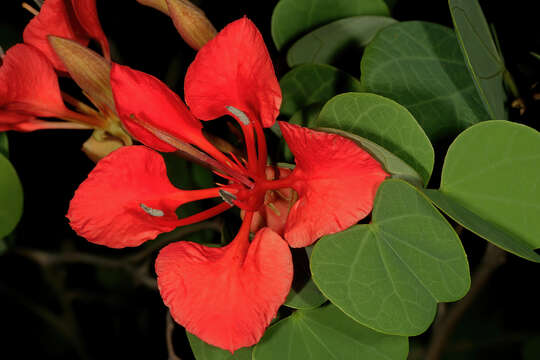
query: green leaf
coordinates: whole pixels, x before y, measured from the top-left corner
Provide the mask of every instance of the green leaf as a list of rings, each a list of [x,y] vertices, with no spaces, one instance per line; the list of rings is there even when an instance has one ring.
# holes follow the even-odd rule
[[[315,246],[311,259],[311,267],[314,280],[323,294],[347,314],[360,323],[377,331],[390,334],[411,336],[420,334],[426,330],[434,318],[437,302],[455,301],[465,295],[469,288],[470,280],[467,258],[460,241],[453,229],[427,198],[414,187],[400,180],[391,179],[382,183],[376,195],[371,224],[358,225],[339,233],[323,237]]]
[[[349,93],[336,96],[325,104],[313,126],[318,127],[334,128],[346,131],[370,140],[385,148],[414,168],[421,175],[424,185],[428,183],[434,164],[434,150],[427,136],[414,118],[407,109],[392,100],[374,94],[364,93]]]
[[[9,150],[7,133],[3,132],[0,132],[0,155],[2,155],[6,157],[7,158],[9,158]]]
[[[540,262],[540,256],[533,249],[531,245],[511,235],[493,224],[488,222],[481,217],[472,212],[450,197],[438,190],[430,189],[423,189],[424,193],[429,197],[436,206],[461,225],[481,237],[488,240],[503,249],[514,254],[522,257],[531,261]]]
[[[507,112],[504,106],[507,98],[503,82],[503,77],[505,70],[504,61],[500,55],[493,39],[485,17],[477,0],[449,0],[449,5],[455,29],[463,55],[479,94],[491,119],[507,119]]]
[[[361,91],[361,85],[358,80],[346,73],[336,68],[329,65],[317,64],[304,64],[293,69],[283,76],[280,81],[280,85],[283,95],[283,99],[281,107],[281,113],[286,116],[291,116],[298,110],[313,104],[327,101],[334,96],[339,93],[354,91]]]
[[[391,360],[406,359],[408,351],[408,341],[406,337],[392,336],[375,332],[357,323],[345,315],[335,306],[329,304],[317,309],[296,311],[292,315],[270,327],[253,351],[253,360],[296,360],[300,359],[321,360],[335,359],[360,360],[366,359],[373,360]]]
[[[317,29],[307,34],[292,45],[287,54],[287,63],[291,67],[305,63],[335,64],[346,58],[360,59],[361,51],[372,40],[379,30],[398,21],[389,17],[379,16],[357,16],[338,20]]]
[[[383,0],[365,0],[361,1],[339,0],[281,0],[276,6],[273,12],[272,17],[271,31],[274,42],[278,50],[311,30],[338,19],[354,16],[371,15],[389,16],[389,10]]]
[[[310,309],[318,307],[328,300],[320,292],[311,278],[311,275],[309,267],[309,257],[311,254],[312,247],[305,247],[307,248],[291,249],[294,267],[294,276],[291,289],[284,304],[286,306],[297,309]]]
[[[384,28],[367,47],[361,60],[361,78],[363,87],[367,91],[391,98],[407,108],[415,117],[432,141],[447,138],[476,123],[489,118],[465,63],[454,32],[450,29],[436,24],[415,21],[398,23]]]
[[[23,190],[19,179],[15,170],[9,161],[4,156],[0,154],[0,239],[12,232],[19,221],[22,214],[23,206]]]
[[[341,130],[330,128],[317,128],[314,130],[322,131],[339,135],[348,138],[353,141],[359,146],[366,151],[380,163],[386,172],[392,175],[392,178],[396,178],[404,180],[417,187],[422,187],[424,186],[422,178],[420,176],[415,170],[402,160],[381,146],[371,141],[361,137]]]
[[[187,336],[192,350],[196,360],[252,360],[252,347],[246,348],[241,348],[237,350],[232,354],[228,351],[212,346],[204,342],[194,335],[186,331]]]
[[[475,218],[460,212],[453,211],[457,221],[463,222],[463,225],[504,249],[534,261],[538,261],[538,256],[532,256],[532,249],[540,248],[540,185],[540,135],[538,131],[523,125],[501,120],[480,123],[461,133],[451,145],[446,156],[442,172],[440,192],[475,215]],[[497,230],[481,231],[475,225],[477,216],[507,234],[507,238],[514,238],[514,244],[502,240],[501,236],[492,236]],[[442,210],[451,212],[448,206],[441,205]],[[522,248],[527,243],[529,250]]]

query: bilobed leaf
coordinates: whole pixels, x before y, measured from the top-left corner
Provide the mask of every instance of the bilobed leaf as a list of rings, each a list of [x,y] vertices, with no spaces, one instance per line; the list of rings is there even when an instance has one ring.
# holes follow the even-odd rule
[[[361,1],[339,0],[280,0],[273,11],[271,29],[272,37],[277,48],[281,49],[304,34],[318,27],[338,19],[355,16],[368,15],[372,15],[389,16],[389,11],[387,6],[383,0],[365,0]]]
[[[432,189],[423,189],[424,193],[430,198],[435,205],[454,220],[466,228],[483,238],[488,240],[503,249],[514,254],[522,257],[531,261],[540,262],[540,256],[534,251],[532,246],[516,237],[512,236],[507,232],[472,212],[458,202],[454,200],[449,196],[438,190]]]
[[[23,193],[20,181],[14,168],[4,155],[0,154],[0,239],[12,232],[19,221],[22,214],[23,206]]]
[[[365,90],[393,99],[408,109],[414,116],[431,140],[435,141],[455,135],[464,129],[478,122],[489,118],[465,63],[455,34],[452,30],[437,24],[415,21],[395,24],[384,28],[366,48],[361,63],[361,80]]]
[[[190,345],[196,360],[252,360],[252,347],[246,348],[241,348],[237,350],[232,354],[228,351],[212,346],[204,342],[194,335],[188,332],[186,332]]]
[[[460,46],[473,79],[482,100],[491,119],[507,119],[507,112],[505,108],[506,96],[503,81],[504,72],[506,71],[503,59],[499,53],[491,34],[489,27],[479,4],[478,0],[449,0],[450,11]]]
[[[390,334],[409,336],[417,335],[425,331],[433,320],[437,302],[455,301],[465,295],[471,284],[466,254],[456,233],[440,213],[420,191],[403,181],[391,179],[382,183],[376,195],[371,224],[358,225],[339,233],[323,237],[315,246],[311,259],[311,267],[314,281],[325,296],[348,315],[360,323],[377,331]]]
[[[353,140],[355,143],[366,151],[379,162],[387,173],[391,174],[392,178],[398,178],[404,180],[417,187],[423,187],[424,185],[422,177],[410,166],[408,164],[392,153],[376,143],[362,137],[341,130],[330,128],[316,128],[316,130],[336,134]]]
[[[373,38],[379,30],[398,21],[389,17],[381,16],[358,16],[338,20],[323,26],[309,33],[294,43],[287,53],[287,63],[291,67],[305,63],[312,63],[335,64],[341,59],[353,56],[359,59],[361,51]]]
[[[359,81],[350,75],[336,68],[329,65],[317,64],[304,64],[293,69],[284,75],[280,81],[283,98],[280,112],[286,116],[291,116],[298,110],[313,104],[321,102],[325,102],[337,94],[345,92],[357,91],[361,91],[361,85]]]
[[[0,155],[4,155],[7,159],[9,156],[9,146],[8,142],[7,133],[3,132],[0,132]]]
[[[411,166],[423,178],[423,184],[427,184],[431,175],[434,163],[434,150],[426,134],[408,110],[394,101],[374,94],[366,93],[347,93],[336,96],[326,103],[312,126],[317,127],[333,128],[340,129],[372,141],[388,150]]]
[[[296,360],[300,359],[321,360],[336,359],[359,360],[391,360],[406,359],[408,351],[408,341],[406,337],[386,335],[374,331],[359,324],[345,315],[335,306],[329,304],[315,310],[299,310],[267,329],[265,334],[253,351],[253,360]]]
[[[309,267],[309,257],[311,254],[312,246],[304,248],[291,249],[293,257],[294,271],[294,276],[290,291],[284,304],[285,306],[296,309],[310,309],[318,307],[328,300],[320,292],[311,278],[310,268]]]
[[[523,125],[501,120],[480,123],[461,133],[451,145],[446,156],[442,172],[440,192],[450,199],[450,206],[441,205],[442,209],[453,216],[466,227],[504,249],[534,261],[539,261],[539,256],[533,256],[533,249],[540,248],[540,154],[540,135],[538,131]],[[504,239],[494,230],[478,230],[477,216],[508,236]],[[453,201],[476,216],[466,215],[463,211],[451,211]],[[438,205],[443,202],[435,200]]]

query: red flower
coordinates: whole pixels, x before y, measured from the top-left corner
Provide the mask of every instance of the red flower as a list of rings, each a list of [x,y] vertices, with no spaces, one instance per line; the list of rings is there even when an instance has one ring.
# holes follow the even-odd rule
[[[39,129],[56,128],[91,128],[87,125],[69,122],[53,122],[40,120],[36,117],[54,117],[77,122],[91,124],[95,123],[94,119],[80,114],[66,108],[63,102],[58,84],[57,77],[53,68],[45,56],[38,50],[28,45],[18,44],[8,50],[5,55],[0,70],[0,131],[14,130],[23,131],[31,131]]]
[[[108,42],[102,30],[97,14],[96,5],[95,0],[45,0],[38,15],[33,18],[26,27],[23,34],[24,42],[33,46],[40,50],[51,62],[56,69],[61,71],[66,72],[67,70],[61,60],[55,53],[48,41],[47,36],[53,35],[72,40],[77,42],[84,46],[88,45],[90,38],[98,41],[106,58],[110,60],[110,54]]]
[[[161,151],[178,151],[206,165],[228,180],[228,184],[212,189],[192,191],[177,190],[169,184],[160,155],[144,147],[127,147],[115,152],[101,162],[77,191],[70,205],[68,216],[75,231],[90,241],[114,247],[133,246],[182,224],[204,219],[228,208],[225,203],[186,219],[177,219],[174,212],[179,204],[204,198],[221,196],[228,204],[239,206],[246,214],[239,233],[229,245],[218,249],[188,242],[171,244],[162,249],[155,264],[160,292],[174,319],[192,333],[211,344],[232,351],[257,342],[287,296],[292,278],[292,263],[287,244],[296,247],[308,246],[322,236],[343,230],[366,216],[371,210],[376,190],[387,174],[375,160],[352,141],[337,135],[319,132],[280,122],[281,131],[296,159],[296,168],[267,178],[267,151],[263,128],[272,126],[278,114],[282,95],[260,33],[250,20],[244,18],[230,24],[200,50],[188,71],[185,84],[185,96],[190,109],[158,79],[123,66],[113,65],[111,78],[118,114],[133,136],[148,146]],[[199,119],[210,120],[227,114],[235,117],[244,134],[248,161],[239,161],[232,153],[223,154],[204,137]],[[280,192],[284,197],[298,195],[288,214],[289,204],[279,217],[287,221],[269,221],[258,231],[250,244],[248,236],[256,211],[262,219],[268,202],[268,193]]]

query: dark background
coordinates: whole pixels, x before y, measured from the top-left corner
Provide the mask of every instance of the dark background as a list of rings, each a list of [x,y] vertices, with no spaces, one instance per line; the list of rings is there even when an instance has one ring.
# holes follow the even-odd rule
[[[24,215],[10,242],[11,250],[0,258],[0,326],[3,333],[0,337],[0,358],[5,359],[73,359],[83,357],[90,359],[166,359],[165,327],[166,311],[158,292],[138,283],[125,270],[82,264],[67,264],[44,267],[16,251],[21,248],[31,248],[55,252],[72,250],[112,257],[134,253],[134,250],[113,250],[93,245],[76,236],[68,225],[65,214],[74,191],[85,178],[94,164],[78,149],[90,134],[76,131],[39,131],[34,133],[9,133],[10,157],[21,179],[25,192]],[[490,282],[460,324],[447,353],[447,359],[519,359],[534,347],[540,348],[540,316],[538,310],[540,298],[536,290],[539,282],[540,266],[510,255],[506,264],[496,271]],[[163,79],[181,95],[183,74],[196,53],[185,45],[168,18],[154,9],[144,7],[133,0],[97,0],[99,13],[104,30],[112,43],[114,60]],[[481,1],[488,20],[495,25],[509,69],[515,78],[529,108],[523,117],[511,110],[512,119],[537,128],[540,120],[538,107],[531,99],[532,87],[540,78],[540,62],[530,55],[529,51],[540,53],[540,42],[537,13],[532,8],[533,1],[515,0],[511,2]],[[218,29],[245,14],[254,21],[263,34],[274,60],[279,79],[287,70],[283,54],[278,54],[270,38],[270,16],[277,1],[204,0],[197,2]],[[424,20],[452,26],[446,0],[397,0],[393,15],[399,20]],[[32,16],[15,0],[3,0],[0,4],[0,44],[5,50],[22,39],[22,31]],[[472,272],[480,261],[486,242],[464,230],[462,237],[469,259]],[[54,325],[40,309],[59,315],[64,311],[62,303],[67,298],[71,301],[74,319],[65,331]],[[176,327],[174,339],[177,353],[184,360],[192,357],[181,327]],[[411,358],[422,358],[421,349],[429,339],[429,333],[411,340]],[[540,359],[540,351],[528,359]],[[74,344],[82,349],[77,353]]]

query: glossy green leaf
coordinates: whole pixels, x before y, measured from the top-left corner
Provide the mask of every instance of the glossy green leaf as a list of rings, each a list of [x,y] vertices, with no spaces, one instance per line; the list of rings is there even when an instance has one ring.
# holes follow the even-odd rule
[[[346,131],[370,140],[385,148],[414,168],[421,177],[426,185],[432,173],[434,162],[434,152],[431,143],[423,130],[408,110],[394,101],[374,94],[366,93],[348,93],[339,95],[333,98],[324,106],[314,124],[315,127],[337,128]]]
[[[423,180],[419,174],[410,166],[405,162],[381,146],[369,140],[353,134],[341,130],[330,128],[316,128],[316,130],[332,133],[348,138],[354,141],[355,143],[366,151],[380,163],[387,173],[391,174],[392,178],[396,178],[404,180],[417,187],[424,187]]]
[[[393,99],[408,109],[420,124],[432,141],[450,137],[478,122],[489,119],[463,58],[455,33],[446,27],[431,23],[414,21],[395,24],[384,28],[367,47],[361,60],[361,80],[365,90]]]
[[[0,239],[12,232],[19,221],[22,214],[23,206],[23,193],[20,181],[15,170],[7,158],[0,154]]]
[[[204,342],[194,335],[188,332],[186,332],[190,345],[196,360],[252,360],[252,347],[246,348],[241,348],[237,350],[232,354],[228,351],[212,346]]]
[[[291,249],[293,257],[294,271],[294,275],[291,289],[285,301],[284,305],[291,308],[300,309],[310,309],[318,307],[324,303],[327,299],[320,292],[311,278],[309,263],[309,258],[311,254],[312,247],[307,247],[305,248]]]
[[[514,254],[522,257],[531,261],[540,262],[540,256],[534,251],[532,246],[523,241],[518,238],[512,236],[507,232],[472,212],[450,197],[438,190],[432,189],[423,189],[424,193],[429,197],[436,206],[461,225],[481,237],[488,240],[503,249]]]
[[[507,119],[507,112],[505,108],[506,96],[503,81],[503,77],[505,70],[504,61],[500,55],[493,39],[487,22],[480,6],[478,0],[449,0],[449,5],[456,33],[465,59],[479,94],[491,119]]]
[[[361,51],[374,37],[381,29],[398,21],[389,17],[379,16],[357,16],[338,20],[317,29],[307,34],[292,45],[287,54],[287,62],[290,67],[306,63],[338,64],[340,60],[352,57],[360,60]]]
[[[253,360],[296,360],[300,359],[321,360],[335,359],[360,360],[391,360],[406,359],[408,351],[408,341],[406,337],[386,335],[374,331],[359,324],[348,317],[335,306],[329,304],[317,309],[296,311],[292,315],[270,327],[253,351]]]
[[[283,76],[280,81],[283,97],[281,108],[281,113],[286,116],[291,116],[298,110],[313,104],[327,101],[334,96],[340,93],[355,91],[361,91],[361,85],[358,80],[346,73],[336,68],[329,65],[317,64],[304,64],[293,69]]]
[[[382,183],[376,195],[371,224],[358,225],[339,233],[323,237],[315,246],[311,259],[311,267],[314,280],[323,294],[347,314],[360,323],[383,333],[411,336],[424,332],[433,320],[437,302],[456,301],[466,294],[470,285],[470,279],[467,258],[457,234],[444,218],[425,196],[414,187],[402,181],[391,179]]]
[[[515,239],[513,246],[487,233],[482,234],[473,227],[471,229],[495,244],[509,251],[530,259],[532,249],[540,248],[540,133],[526,126],[506,121],[498,120],[478,124],[460,134],[449,148],[443,167],[440,190],[445,195],[480,218],[493,225]],[[529,251],[523,251],[523,243],[529,245]],[[539,257],[533,257],[536,262]]]
[[[6,157],[7,158],[9,158],[9,150],[7,134],[8,133],[2,132],[0,134],[0,155],[2,155]]]
[[[372,15],[389,16],[389,11],[387,5],[381,0],[364,0],[360,1],[340,0],[281,0],[276,6],[273,12],[272,17],[271,29],[272,37],[277,48],[281,49],[285,46],[311,30],[338,19],[355,16]]]

